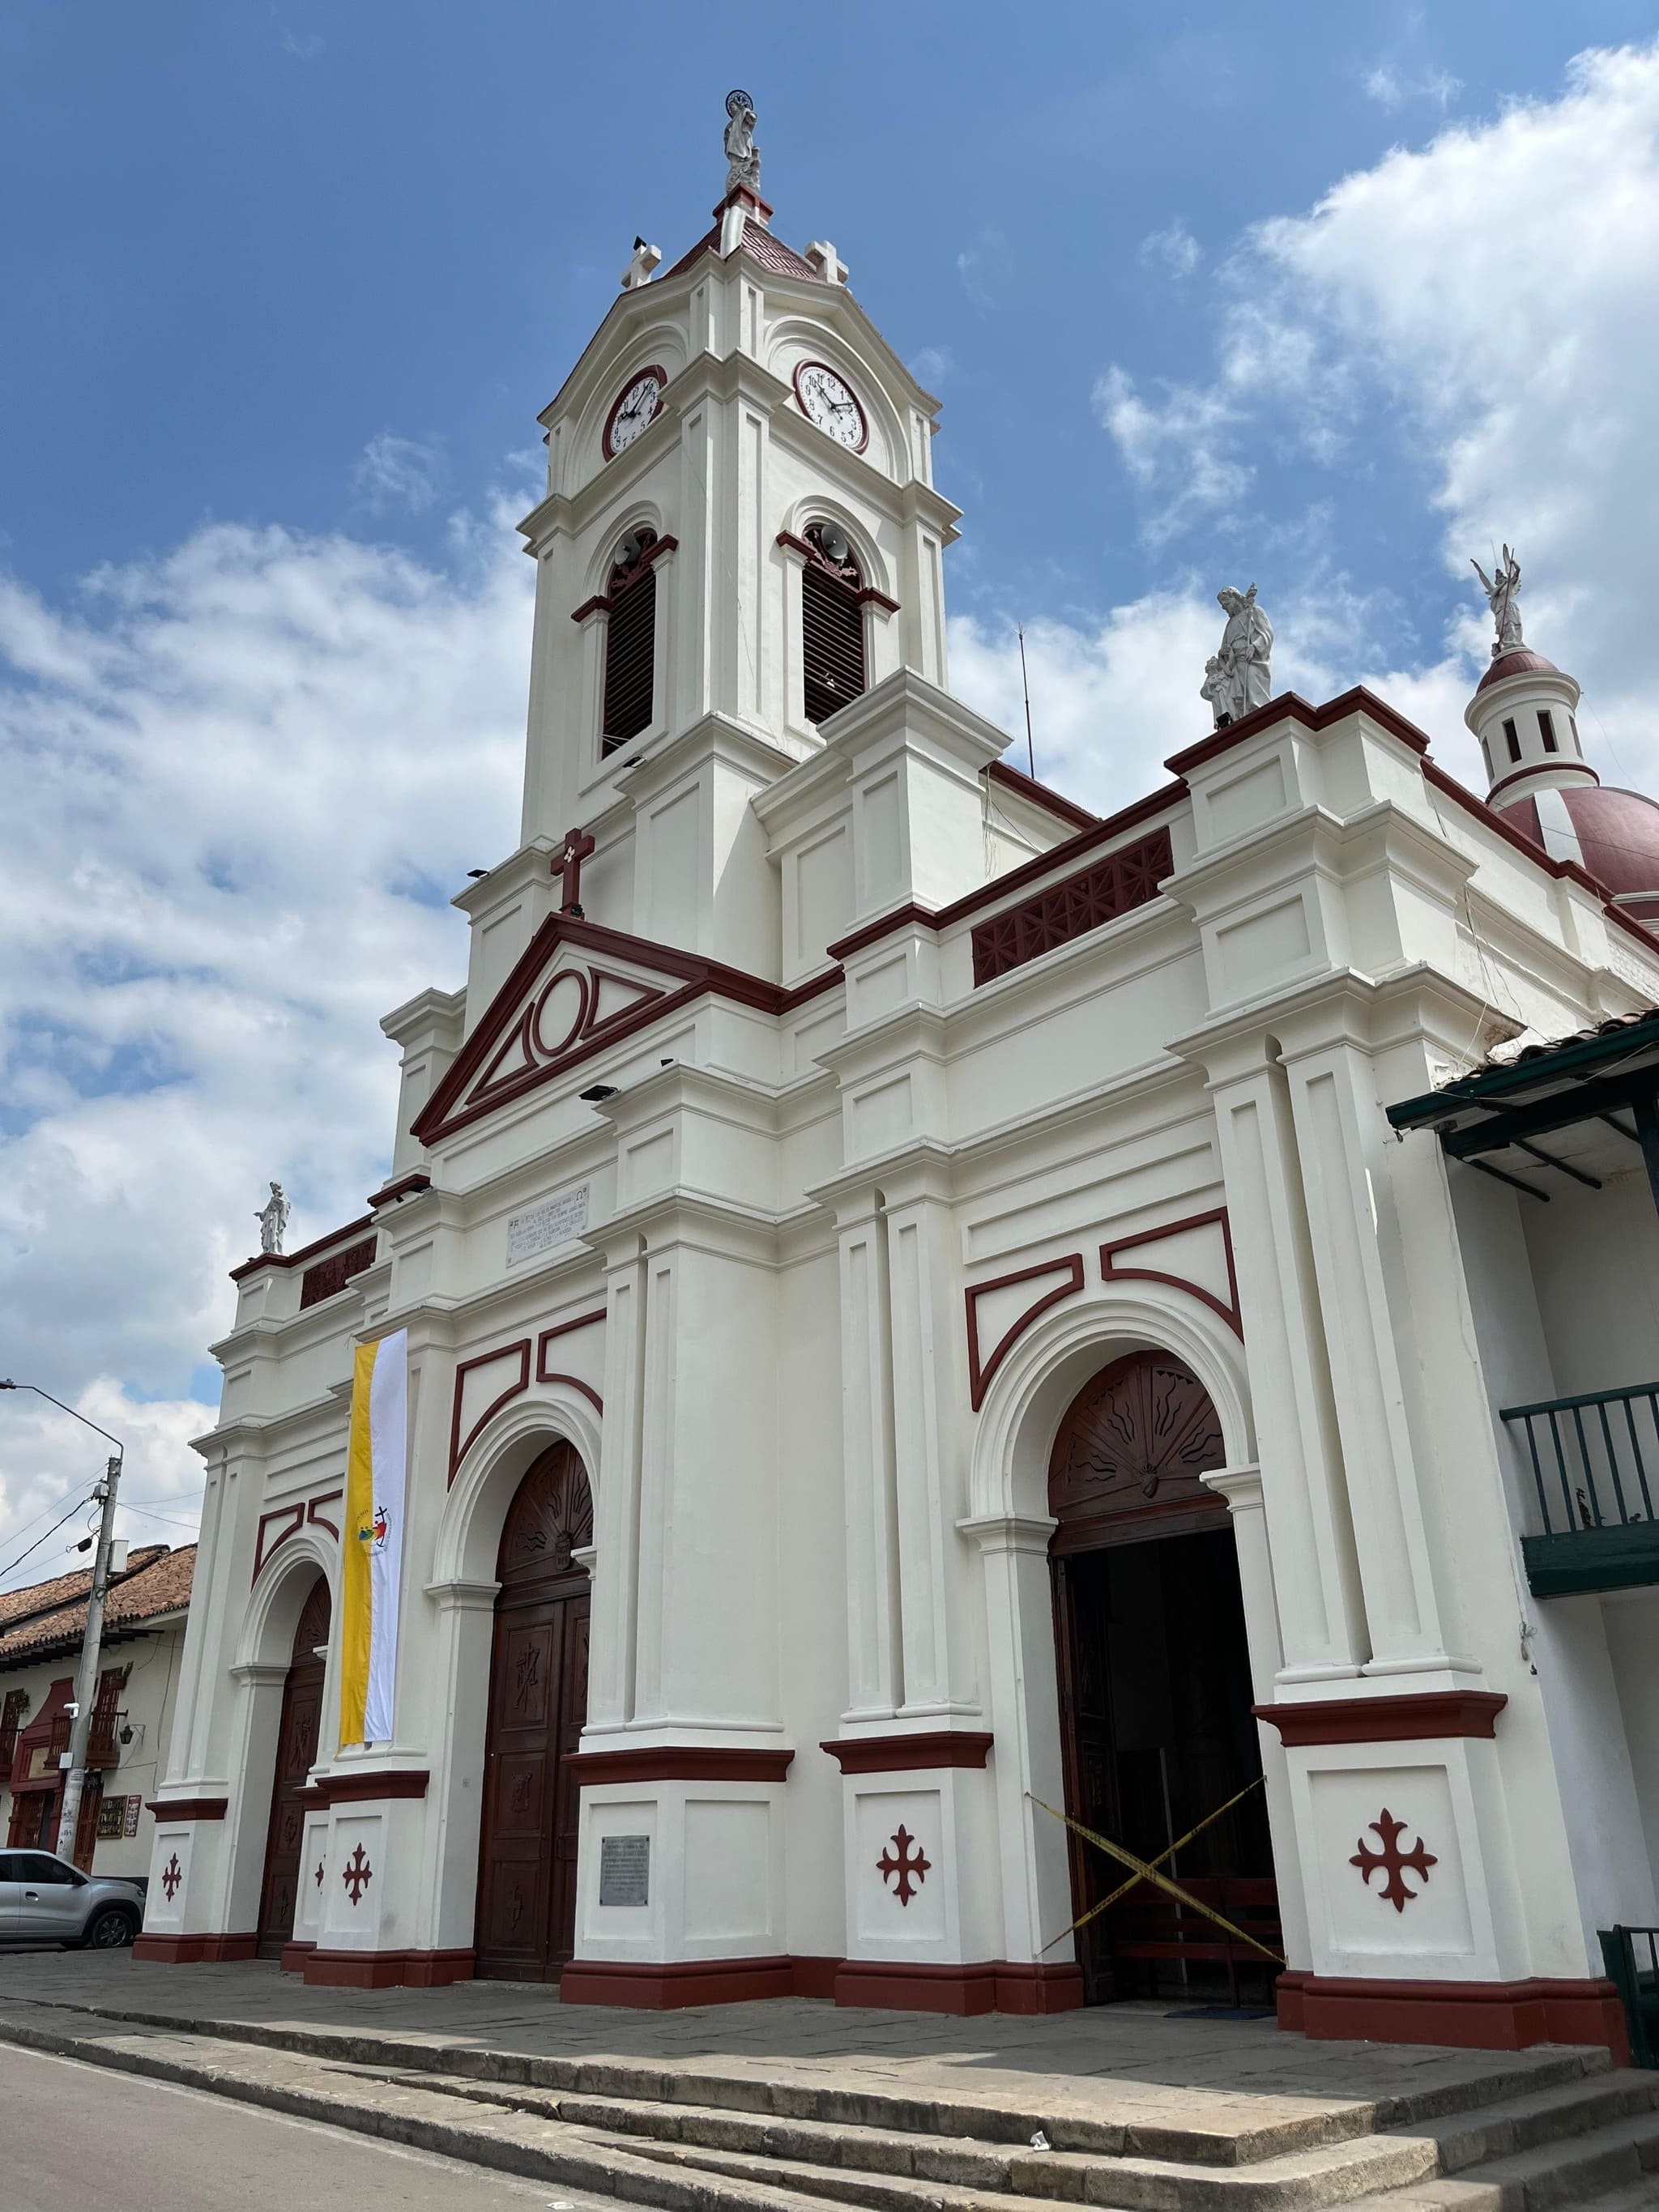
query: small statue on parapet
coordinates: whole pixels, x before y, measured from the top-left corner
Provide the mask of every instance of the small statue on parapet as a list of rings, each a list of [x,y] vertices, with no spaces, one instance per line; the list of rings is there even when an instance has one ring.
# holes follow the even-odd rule
[[[724,145],[728,162],[726,188],[727,194],[741,186],[758,194],[762,158],[754,141],[754,131],[757,118],[749,94],[738,88],[729,92],[726,102],[728,121],[724,135]]]
[[[1255,581],[1245,593],[1227,586],[1216,595],[1228,617],[1218,651],[1206,660],[1205,681],[1200,693],[1212,706],[1215,728],[1221,729],[1267,702],[1272,694],[1269,663],[1273,635],[1270,621],[1257,603]]]
[[[263,1255],[283,1255],[284,1237],[291,1210],[281,1182],[273,1181],[269,1185],[270,1195],[264,1206],[255,1214],[260,1226],[260,1248]]]

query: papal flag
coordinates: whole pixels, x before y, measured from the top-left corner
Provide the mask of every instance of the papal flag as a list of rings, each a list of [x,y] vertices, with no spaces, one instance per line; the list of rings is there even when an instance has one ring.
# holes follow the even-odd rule
[[[392,1741],[405,1493],[407,1404],[407,1330],[400,1330],[356,1349],[351,1407],[343,1541],[341,1746]]]

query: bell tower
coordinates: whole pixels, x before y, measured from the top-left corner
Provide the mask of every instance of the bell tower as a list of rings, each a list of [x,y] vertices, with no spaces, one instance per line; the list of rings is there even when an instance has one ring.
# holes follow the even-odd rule
[[[797,252],[777,237],[760,189],[752,103],[735,91],[727,100],[726,187],[708,230],[667,269],[656,248],[638,239],[610,312],[541,418],[548,452],[546,495],[519,526],[538,567],[521,852],[462,898],[477,929],[497,878],[528,884],[576,829],[594,842],[580,879],[588,920],[776,979],[780,972],[779,876],[751,800],[823,750],[823,727],[842,707],[903,670],[941,689],[946,682],[942,558],[959,514],[933,486],[930,448],[938,404],[912,377],[848,289],[847,267],[827,240]],[[562,878],[552,875],[508,934],[518,942],[562,900]]]

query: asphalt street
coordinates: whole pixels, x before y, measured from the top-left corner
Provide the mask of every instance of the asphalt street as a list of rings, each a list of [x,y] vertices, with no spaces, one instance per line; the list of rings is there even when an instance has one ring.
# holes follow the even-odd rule
[[[7,2212],[83,2212],[88,2203],[106,2203],[131,2212],[338,2212],[343,2204],[354,2212],[589,2212],[610,2201],[494,2174],[472,2166],[169,2084],[0,2044],[0,2203]]]

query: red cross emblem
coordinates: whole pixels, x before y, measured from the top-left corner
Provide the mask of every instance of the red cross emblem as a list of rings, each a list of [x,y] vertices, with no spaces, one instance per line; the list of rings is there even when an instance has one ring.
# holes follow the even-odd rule
[[[352,1904],[355,1907],[373,1876],[373,1870],[360,1842],[356,1845],[352,1857],[343,1869],[343,1881],[348,1891]]]
[[[322,1887],[325,1876],[325,1863],[320,1860],[315,1871],[315,1881],[319,1889]]]
[[[1408,1869],[1425,1885],[1431,1868],[1438,1862],[1419,1838],[1410,1852],[1401,1852],[1398,1840],[1407,1825],[1394,1817],[1385,1807],[1370,1827],[1382,1840],[1381,1851],[1375,1850],[1361,1838],[1349,1863],[1361,1870],[1362,1879],[1368,1888],[1373,1872],[1382,1871],[1387,1877],[1380,1894],[1400,1912],[1422,1892],[1406,1887],[1402,1874]]]
[[[877,1864],[885,1883],[896,1876],[896,1893],[901,1906],[907,1906],[930,1868],[930,1863],[915,1846],[915,1840],[901,1824]]]
[[[182,1870],[176,1853],[174,1851],[163,1872],[161,1881],[168,1903],[172,1901],[183,1880]]]
[[[559,911],[578,919],[583,918],[583,909],[580,901],[580,874],[582,863],[596,850],[595,840],[578,829],[574,828],[567,833],[562,849],[553,858],[551,872],[562,875],[564,896]]]

